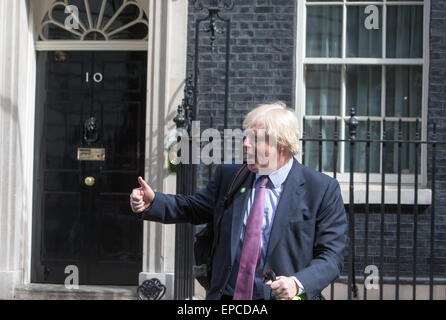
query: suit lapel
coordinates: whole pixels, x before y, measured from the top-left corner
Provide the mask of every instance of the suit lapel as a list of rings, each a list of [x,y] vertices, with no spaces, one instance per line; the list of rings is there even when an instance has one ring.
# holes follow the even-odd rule
[[[251,172],[248,177],[242,185],[239,190],[234,196],[232,210],[233,210],[232,215],[231,241],[231,263],[234,261],[236,252],[239,244],[245,210],[246,210],[247,202],[251,194],[252,190],[253,183],[255,178],[255,174]]]
[[[294,158],[292,167],[287,178],[286,178],[275,215],[266,253],[266,261],[277,245],[284,233],[284,230],[288,225],[290,221],[299,221],[303,219],[302,213],[300,209],[300,205],[302,202],[303,197],[305,193],[305,189],[303,186],[305,182],[303,177],[300,173],[301,169],[301,165]]]

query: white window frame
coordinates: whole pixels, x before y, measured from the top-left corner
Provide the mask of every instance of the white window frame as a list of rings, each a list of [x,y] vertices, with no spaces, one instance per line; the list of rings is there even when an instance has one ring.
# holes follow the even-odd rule
[[[296,112],[300,122],[300,127],[303,128],[303,115],[308,120],[318,120],[320,116],[305,116],[306,89],[305,84],[305,64],[337,64],[344,65],[348,64],[377,65],[381,66],[392,65],[419,65],[423,67],[422,75],[423,79],[422,90],[421,137],[423,141],[427,139],[427,123],[429,76],[429,33],[430,11],[430,0],[420,1],[351,1],[343,0],[332,2],[309,2],[303,0],[297,2],[297,20],[296,77]],[[378,5],[382,6],[381,14],[382,28],[386,30],[387,14],[386,5],[423,5],[423,57],[418,59],[385,58],[346,58],[347,6]],[[307,6],[313,6],[323,4],[329,6],[343,6],[342,58],[306,58],[306,24]],[[419,187],[427,186],[427,144],[421,144],[421,169],[418,176]],[[338,146],[341,153],[340,172],[337,172],[336,177],[341,183],[348,183],[350,178],[349,172],[344,172],[344,162],[345,158],[344,143],[340,142]],[[342,70],[341,98],[340,102],[343,110],[345,110],[346,89],[345,66]],[[401,179],[402,185],[414,185],[414,173],[410,174],[402,174]],[[380,184],[382,179],[381,173],[370,173],[369,180],[371,184]],[[397,184],[397,174],[385,174],[385,184]],[[355,182],[366,183],[366,173],[355,173]],[[385,107],[385,78],[382,80],[381,101],[381,108]],[[386,32],[382,32],[382,48],[384,57],[386,53]],[[339,136],[344,138],[345,124],[339,130]],[[402,118],[403,121],[415,121],[414,118]],[[323,119],[334,119],[334,116],[323,116]],[[367,117],[355,116],[359,120],[366,120]],[[386,117],[386,119],[397,121],[399,118]],[[348,119],[349,115],[337,118],[343,120]],[[323,172],[332,177],[334,172]],[[300,161],[303,154],[299,153]],[[381,75],[385,77],[385,72]],[[381,120],[381,116],[376,118]]]

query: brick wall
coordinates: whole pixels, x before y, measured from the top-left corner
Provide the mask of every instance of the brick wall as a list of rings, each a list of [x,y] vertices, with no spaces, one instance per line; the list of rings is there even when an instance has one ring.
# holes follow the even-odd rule
[[[230,19],[230,50],[229,95],[227,128],[241,128],[242,121],[247,112],[258,104],[280,100],[285,102],[290,107],[294,108],[295,41],[296,35],[295,24],[296,0],[235,0],[235,7],[231,10],[222,9],[220,15],[226,19]],[[227,34],[225,24],[218,20],[217,25],[223,32],[216,35],[214,53],[210,48],[210,34],[202,31],[207,28],[209,21],[200,23],[198,71],[198,103],[196,120],[200,121],[201,130],[211,127],[222,130],[225,122],[225,94],[226,39]],[[195,46],[195,32],[196,20],[207,17],[207,10],[200,11],[194,8],[192,0],[189,4],[188,45],[188,74],[194,74]],[[197,188],[201,187],[208,181],[209,169],[203,166],[198,166],[197,175]],[[203,0],[202,4],[208,4],[210,0]]]
[[[445,113],[446,109],[446,35],[444,31],[446,30],[446,2],[442,0],[431,0],[430,41],[430,58],[429,81],[428,118],[428,137],[432,136],[433,123],[437,123],[437,135],[436,140],[441,141],[446,141],[446,117]],[[440,143],[436,148],[436,191],[435,196],[436,200],[435,207],[435,240],[434,244],[435,252],[436,274],[446,279],[446,145]],[[432,157],[433,156],[432,147],[428,149],[428,161],[429,181],[431,181]]]
[[[356,276],[363,276],[366,265],[375,265],[379,268],[380,276],[394,278],[398,267],[400,278],[412,279],[414,262],[416,262],[416,276],[427,279],[430,273],[430,233],[431,229],[430,218],[430,211],[428,206],[420,206],[417,216],[416,251],[416,257],[414,257],[413,245],[415,240],[414,229],[414,208],[410,205],[403,205],[401,210],[399,227],[397,223],[397,205],[385,205],[383,227],[384,231],[381,239],[381,208],[378,204],[370,206],[368,217],[368,232],[366,236],[366,224],[365,205],[355,205],[355,262]],[[439,263],[440,259],[436,259],[437,264],[433,268],[435,277],[444,277],[444,264]],[[347,275],[350,269],[349,257],[346,257],[343,275]],[[436,246],[435,253],[437,257],[444,256],[444,248]],[[397,263],[398,248],[397,243],[397,234],[399,229],[399,267]],[[383,251],[381,254],[381,240],[383,240]],[[367,247],[367,257],[364,255]],[[348,204],[345,209],[348,213]]]

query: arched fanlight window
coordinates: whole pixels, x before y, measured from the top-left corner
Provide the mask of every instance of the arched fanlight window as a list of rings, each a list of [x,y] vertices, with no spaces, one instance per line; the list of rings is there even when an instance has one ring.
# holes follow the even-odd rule
[[[79,40],[83,41],[92,40],[147,40],[148,36],[148,20],[145,12],[140,4],[137,0],[59,0],[52,4],[42,20],[39,30],[39,40]]]

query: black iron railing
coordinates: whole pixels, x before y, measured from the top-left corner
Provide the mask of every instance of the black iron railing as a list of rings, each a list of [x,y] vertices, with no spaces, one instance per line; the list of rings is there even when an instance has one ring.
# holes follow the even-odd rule
[[[175,231],[175,264],[174,287],[174,299],[179,300],[192,299],[194,292],[194,279],[192,271],[193,263],[193,243],[194,227],[189,224],[177,224]],[[188,77],[186,81],[182,103],[178,107],[178,113],[174,119],[177,129],[185,130],[191,138],[192,114],[193,110],[195,95],[192,77]],[[190,165],[178,163],[175,168],[177,180],[176,182],[177,194],[193,194],[195,187],[195,169],[194,165]],[[193,141],[189,138],[189,151]],[[176,156],[181,157],[181,149]],[[191,154],[189,153],[189,163],[191,163]],[[178,136],[178,142],[182,139]]]
[[[348,241],[348,253],[343,274],[337,282],[347,282],[348,299],[359,298],[358,281],[366,283],[368,275],[360,271],[369,266],[375,266],[379,276],[375,275],[374,290],[379,289],[379,299],[384,299],[384,282],[394,286],[394,296],[396,300],[400,299],[401,283],[412,285],[412,298],[417,299],[417,284],[429,284],[429,300],[434,298],[434,283],[437,279],[446,283],[441,271],[444,266],[436,265],[437,258],[435,249],[436,197],[436,172],[437,146],[446,143],[437,139],[436,124],[432,124],[432,139],[421,140],[420,121],[415,121],[415,139],[404,139],[402,118],[397,120],[397,137],[388,134],[388,121],[382,118],[382,134],[380,139],[372,139],[371,120],[367,119],[367,132],[360,135],[366,139],[357,139],[358,122],[353,108],[350,118],[345,121],[347,131],[344,139],[339,136],[341,132],[338,127],[338,118],[334,122],[334,131],[331,138],[323,138],[323,118],[319,118],[319,133],[317,137],[306,136],[305,131],[306,120],[304,116],[304,127],[302,139],[302,163],[323,172],[323,163],[330,163],[326,151],[328,145],[332,144],[332,175],[336,178],[339,173],[339,152],[344,152],[349,147],[345,155],[349,164],[344,173],[349,175],[348,182],[344,174],[344,184],[348,183],[349,200],[345,205],[349,220]],[[419,192],[421,188],[419,181],[421,157],[428,157],[420,152],[423,145],[432,158],[424,170],[427,179],[423,188],[430,191],[431,196],[430,203],[419,203]],[[362,203],[355,202],[355,189],[359,182],[355,179],[359,172],[366,177],[361,183],[365,189],[365,198]],[[380,150],[380,172],[370,172],[372,150]],[[375,175],[374,186],[380,186],[380,203],[370,201],[371,185],[371,175]],[[397,191],[396,203],[386,203],[386,194],[390,188]],[[402,192],[413,192],[413,201],[402,203]],[[413,161],[414,165],[403,171],[403,150],[406,163]],[[367,299],[370,288],[364,284],[363,299]],[[330,287],[331,300],[335,295],[334,282]],[[390,175],[396,176],[396,181],[389,182],[385,179]],[[389,152],[395,166],[389,169]],[[359,146],[362,154],[358,158],[355,151]],[[361,164],[361,173],[354,169]],[[309,150],[313,150],[312,157],[307,154]],[[406,228],[402,239],[402,227]],[[313,157],[317,149],[317,160]],[[345,143],[345,149],[339,147]],[[359,244],[362,250],[356,250]],[[356,235],[362,235],[359,240]],[[427,238],[429,241],[420,241]]]

